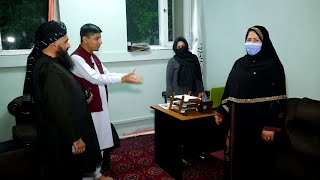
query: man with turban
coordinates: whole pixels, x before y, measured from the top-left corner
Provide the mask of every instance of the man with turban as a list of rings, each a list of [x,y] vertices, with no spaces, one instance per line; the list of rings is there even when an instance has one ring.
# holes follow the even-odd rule
[[[85,96],[80,84],[74,79],[70,71],[71,65],[70,57],[67,52],[70,46],[68,39],[66,26],[62,22],[50,21],[39,26],[35,33],[35,46],[28,58],[26,75],[24,87],[24,108],[24,114],[31,114],[36,123],[37,131],[37,139],[35,145],[40,164],[40,173],[41,179],[62,179],[67,176],[67,179],[74,179],[81,180],[84,173],[94,172],[97,162],[101,161],[100,149],[92,119]]]

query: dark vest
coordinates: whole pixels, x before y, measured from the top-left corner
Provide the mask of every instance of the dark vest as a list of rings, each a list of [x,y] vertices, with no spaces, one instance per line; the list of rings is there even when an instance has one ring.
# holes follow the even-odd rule
[[[103,110],[102,103],[99,91],[99,89],[98,85],[93,84],[83,78],[73,75],[77,81],[81,83],[84,87],[86,89],[91,88],[91,91],[93,95],[93,99],[92,100],[89,104],[90,111],[93,112],[98,112]],[[94,54],[93,53],[91,54],[79,45],[79,47],[71,54],[73,55],[77,55],[81,56],[92,69],[94,69],[94,64],[92,63],[91,56],[92,56],[94,61],[97,66],[100,73],[100,74],[104,74],[101,62],[98,57]],[[105,87],[106,91],[107,100],[108,102],[108,91],[107,84]]]

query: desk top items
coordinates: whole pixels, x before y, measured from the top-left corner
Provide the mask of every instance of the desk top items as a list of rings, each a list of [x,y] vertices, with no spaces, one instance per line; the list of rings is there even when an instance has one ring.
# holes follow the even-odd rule
[[[200,102],[198,109],[199,112],[206,113],[212,113],[213,111],[213,107],[212,109],[213,105],[213,101],[209,101],[206,99],[204,99],[204,100]]]
[[[212,111],[212,101],[208,101],[208,99],[206,98],[202,99],[198,97],[194,96],[189,96],[191,95],[183,94],[185,95],[180,95],[170,96],[170,101],[168,109],[180,113],[187,116],[190,111],[198,111],[204,113],[211,113]]]

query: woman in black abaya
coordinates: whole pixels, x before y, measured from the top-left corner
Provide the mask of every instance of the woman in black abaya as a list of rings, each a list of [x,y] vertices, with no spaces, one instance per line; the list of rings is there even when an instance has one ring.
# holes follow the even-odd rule
[[[225,174],[225,179],[263,179],[272,176],[272,160],[275,152],[281,148],[282,144],[282,139],[284,131],[282,131],[285,111],[284,105],[286,97],[285,75],[283,67],[270,39],[267,29],[262,26],[254,26],[248,29],[245,38],[245,45],[247,54],[237,60],[234,64],[226,82],[225,89],[221,103],[215,116],[216,123],[225,126],[227,131],[226,141],[225,158],[226,165]]]

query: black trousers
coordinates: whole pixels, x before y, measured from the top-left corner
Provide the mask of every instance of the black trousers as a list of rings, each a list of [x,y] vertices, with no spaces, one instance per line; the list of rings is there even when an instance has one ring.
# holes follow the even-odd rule
[[[44,151],[40,152],[38,158],[39,163],[40,175],[41,179],[52,180],[60,179],[77,180],[82,180],[82,172],[80,171],[80,167],[76,162],[75,156],[71,153],[70,147],[64,148],[66,147],[55,148],[57,147],[51,147],[53,148],[48,148]]]
[[[109,149],[104,149],[103,152],[103,156],[101,168],[101,172],[103,172],[109,170],[111,166],[110,164],[111,162],[111,150]]]

